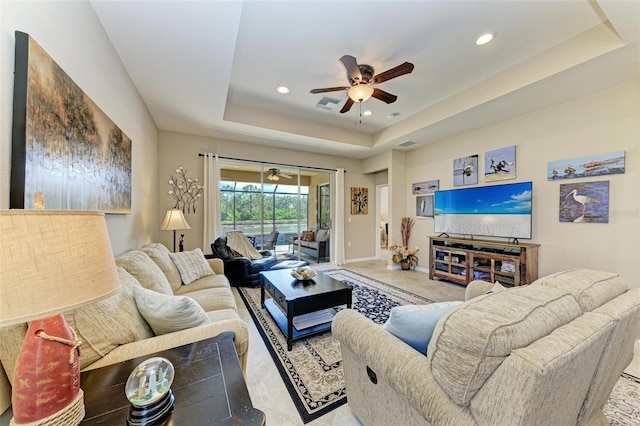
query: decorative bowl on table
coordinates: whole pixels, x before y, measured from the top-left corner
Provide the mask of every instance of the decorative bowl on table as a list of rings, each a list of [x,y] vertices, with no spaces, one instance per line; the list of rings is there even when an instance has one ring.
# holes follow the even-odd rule
[[[309,268],[300,267],[295,269],[291,270],[291,275],[295,278],[302,281],[310,280],[316,276],[316,272],[313,269]]]

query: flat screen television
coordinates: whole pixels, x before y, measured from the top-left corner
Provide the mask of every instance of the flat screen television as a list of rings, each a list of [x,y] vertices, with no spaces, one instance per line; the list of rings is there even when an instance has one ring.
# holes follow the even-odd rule
[[[471,235],[497,237],[530,239],[532,235],[532,182],[517,183],[439,191],[435,191],[434,208],[434,229],[436,233]]]

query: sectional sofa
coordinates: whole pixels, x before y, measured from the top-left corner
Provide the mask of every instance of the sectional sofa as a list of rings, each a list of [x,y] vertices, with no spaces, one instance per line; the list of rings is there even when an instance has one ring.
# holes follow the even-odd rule
[[[223,331],[235,331],[235,345],[242,368],[246,371],[248,344],[247,324],[237,314],[235,299],[223,269],[223,262],[219,259],[205,259],[201,253],[186,253],[188,260],[196,260],[196,266],[185,269],[184,262],[176,264],[165,246],[155,243],[127,252],[115,258],[121,287],[116,294],[108,298],[66,313],[65,317],[83,342],[81,347],[80,366],[81,370],[89,370],[216,336]],[[16,360],[27,328],[26,324],[0,329],[0,414],[11,404],[11,380]]]
[[[492,288],[492,283],[474,281],[467,288],[467,301],[448,311],[437,322],[426,352],[421,353],[354,310],[343,310],[334,317],[333,334],[340,341],[349,405],[362,422],[369,426],[393,424],[414,425],[541,425],[608,425],[603,407],[620,375],[633,358],[634,342],[639,337],[640,317],[640,288],[630,288],[617,274],[580,269],[566,271],[542,278],[527,286],[516,287],[493,294],[484,294]]]

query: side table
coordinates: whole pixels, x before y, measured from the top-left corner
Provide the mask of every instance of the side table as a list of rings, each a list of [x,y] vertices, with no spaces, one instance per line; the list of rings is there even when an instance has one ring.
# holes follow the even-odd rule
[[[212,338],[152,354],[109,366],[81,373],[81,386],[85,394],[85,417],[81,425],[125,425],[130,405],[124,393],[124,386],[129,375],[137,365],[147,359],[157,356],[169,359],[173,364],[175,371],[175,377],[171,388],[175,398],[173,413],[163,425],[264,425],[266,420],[264,413],[253,407],[233,343],[234,333],[229,331]]]

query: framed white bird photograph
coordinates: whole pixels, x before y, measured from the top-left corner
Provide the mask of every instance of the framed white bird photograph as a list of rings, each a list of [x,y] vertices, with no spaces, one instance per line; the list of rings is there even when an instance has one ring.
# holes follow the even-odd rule
[[[609,215],[609,181],[599,181],[595,182],[586,182],[560,185],[559,210],[559,218],[560,222],[577,222],[608,223]]]
[[[453,182],[454,186],[458,186],[476,184],[478,183],[478,154],[454,159],[453,164]]]

